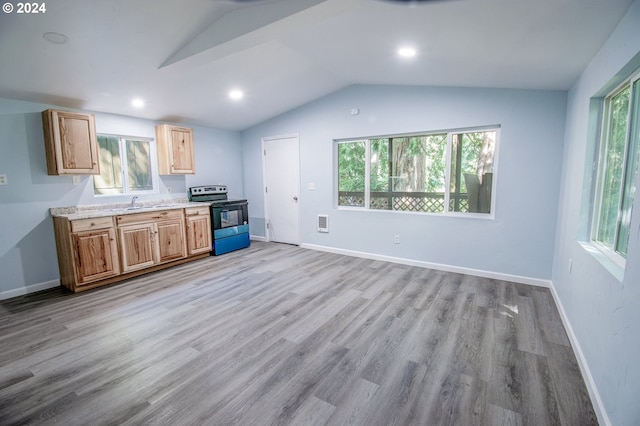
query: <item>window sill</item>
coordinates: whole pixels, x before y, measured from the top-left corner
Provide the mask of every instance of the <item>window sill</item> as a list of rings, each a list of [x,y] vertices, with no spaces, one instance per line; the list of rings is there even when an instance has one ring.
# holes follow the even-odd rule
[[[495,220],[495,215],[488,213],[473,213],[451,212],[431,212],[411,211],[397,210],[375,209],[369,209],[364,207],[352,206],[337,206],[337,210],[373,213],[391,214],[412,215],[416,215],[436,217],[461,218],[468,219]]]
[[[625,268],[616,262],[612,259],[595,245],[589,242],[579,242],[580,246],[605,268],[615,279],[622,283],[624,276],[624,272]]]

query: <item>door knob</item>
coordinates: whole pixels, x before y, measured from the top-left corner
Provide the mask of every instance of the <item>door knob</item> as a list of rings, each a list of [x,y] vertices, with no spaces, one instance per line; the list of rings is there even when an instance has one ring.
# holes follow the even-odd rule
[[[296,196],[294,196],[293,199],[294,201],[298,201],[298,197]]]

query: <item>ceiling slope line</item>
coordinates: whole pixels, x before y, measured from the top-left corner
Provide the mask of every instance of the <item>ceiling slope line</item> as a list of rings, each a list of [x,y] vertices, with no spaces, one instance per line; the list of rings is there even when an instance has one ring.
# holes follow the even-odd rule
[[[254,35],[243,43],[239,43],[239,49],[231,49],[235,51],[247,48],[247,41],[253,45],[267,41],[276,34],[293,27],[297,27],[312,21],[313,17],[295,21],[290,19],[287,26],[287,19],[306,11],[329,0],[283,0],[275,3],[271,2],[233,10],[225,14],[213,22],[199,34],[192,39],[184,46],[172,55],[159,66],[160,69],[220,46]]]

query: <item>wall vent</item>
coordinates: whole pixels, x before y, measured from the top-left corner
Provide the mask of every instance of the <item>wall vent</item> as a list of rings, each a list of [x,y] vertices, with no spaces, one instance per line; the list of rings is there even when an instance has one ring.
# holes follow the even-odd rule
[[[329,232],[329,219],[328,215],[318,215],[317,220],[318,228],[318,232],[327,233]]]

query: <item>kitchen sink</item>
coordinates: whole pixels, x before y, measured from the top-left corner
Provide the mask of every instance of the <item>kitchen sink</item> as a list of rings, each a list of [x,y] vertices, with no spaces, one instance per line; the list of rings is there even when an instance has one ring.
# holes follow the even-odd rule
[[[153,208],[168,208],[179,207],[183,207],[184,205],[185,204],[177,203],[168,203],[164,204],[158,204],[153,206]]]
[[[110,212],[122,212],[131,211],[140,210],[144,207],[140,206],[135,206],[137,207],[122,207],[116,208],[104,209],[101,211]]]
[[[143,210],[149,211],[147,210],[165,209],[169,208],[180,207],[184,204],[176,203],[163,203],[165,204],[160,204],[149,206],[151,205],[141,205],[122,207],[105,209],[101,210],[104,212],[117,213],[122,213]]]

